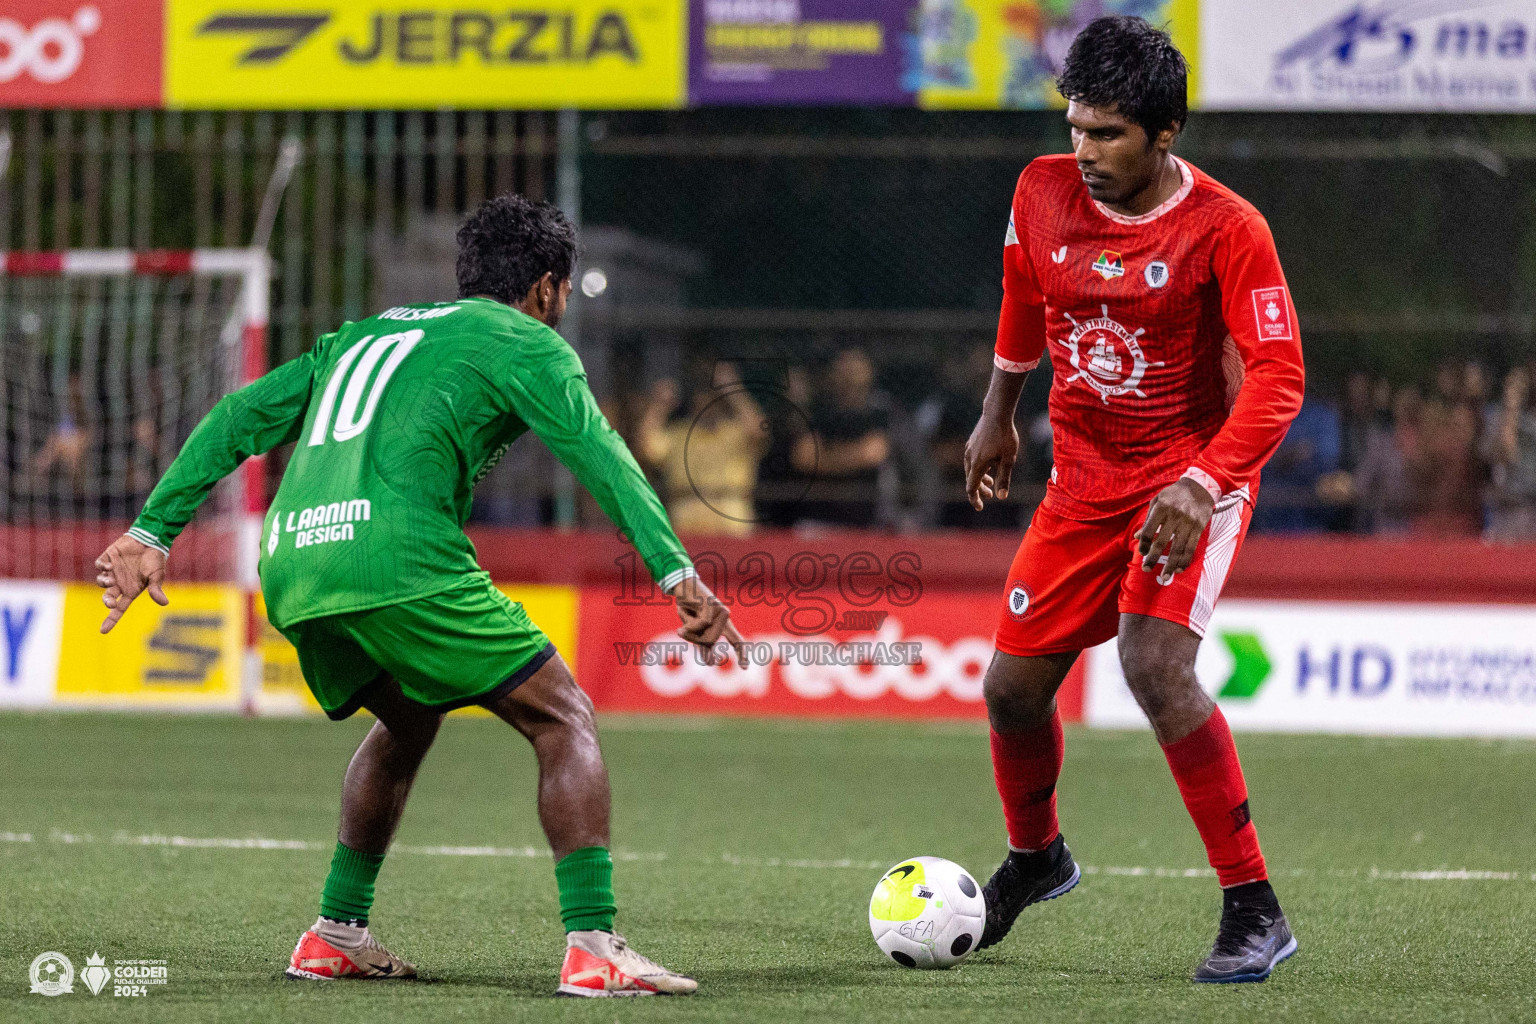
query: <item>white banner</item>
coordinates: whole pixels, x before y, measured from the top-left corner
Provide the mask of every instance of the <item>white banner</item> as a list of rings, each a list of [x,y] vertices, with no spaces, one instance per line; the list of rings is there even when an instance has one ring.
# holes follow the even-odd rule
[[[0,706],[33,706],[50,704],[54,699],[62,632],[64,587],[58,583],[0,581]]]
[[[1202,686],[1216,698],[1234,729],[1282,731],[1481,736],[1536,736],[1536,606],[1424,605],[1234,601],[1219,603],[1197,659],[1196,672]],[[1090,725],[1120,727],[1146,724],[1124,681],[1114,640],[1089,652],[1086,716]]]
[[[1201,0],[1200,105],[1207,109],[1402,110],[1536,111],[1536,0],[1288,0],[1282,3],[1257,3],[1252,0]]]

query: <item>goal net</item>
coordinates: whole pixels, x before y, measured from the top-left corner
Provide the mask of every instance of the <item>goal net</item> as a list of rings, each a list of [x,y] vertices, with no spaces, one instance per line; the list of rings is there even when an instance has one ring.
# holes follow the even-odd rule
[[[91,579],[96,555],[128,526],[196,423],[226,393],[264,371],[269,274],[267,256],[257,249],[176,251],[76,250],[50,253],[0,252],[0,397],[0,578]],[[261,460],[254,460],[218,487],[175,547],[178,578],[253,584],[256,539],[264,499]]]

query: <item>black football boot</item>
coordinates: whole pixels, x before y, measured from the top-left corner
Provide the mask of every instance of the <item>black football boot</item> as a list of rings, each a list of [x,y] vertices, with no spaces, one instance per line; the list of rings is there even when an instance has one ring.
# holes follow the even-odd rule
[[[1203,983],[1236,983],[1265,981],[1277,964],[1294,954],[1298,947],[1272,887],[1266,880],[1224,889],[1224,906],[1218,933],[1211,953],[1195,973],[1193,981]]]
[[[1059,833],[1045,849],[1034,852],[1011,851],[983,888],[986,918],[978,949],[984,949],[1003,940],[1021,911],[1027,906],[1064,895],[1078,884],[1081,873],[1062,837]]]

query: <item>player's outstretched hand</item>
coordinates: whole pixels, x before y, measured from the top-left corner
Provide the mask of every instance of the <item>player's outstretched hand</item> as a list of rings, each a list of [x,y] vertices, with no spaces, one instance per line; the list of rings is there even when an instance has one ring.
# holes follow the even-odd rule
[[[99,629],[102,634],[109,633],[134,600],[145,590],[157,604],[165,607],[169,602],[162,588],[165,574],[166,555],[125,535],[111,544],[95,562],[98,586],[104,587],[103,602],[110,611]]]
[[[1011,414],[1006,420],[983,413],[966,444],[964,459],[967,498],[975,511],[983,510],[986,498],[1007,499],[1012,470],[1018,456],[1020,441]]]
[[[730,611],[697,576],[691,576],[674,586],[669,595],[674,597],[682,626],[678,629],[679,636],[701,648],[713,665],[715,645],[723,636],[734,649],[740,665],[746,667],[748,661],[743,638],[730,619]]]
[[[1189,568],[1200,539],[1212,515],[1215,503],[1207,490],[1191,479],[1183,478],[1162,489],[1150,504],[1148,518],[1136,536],[1144,573],[1154,571],[1165,557],[1158,579],[1161,584],[1170,583],[1175,574]]]

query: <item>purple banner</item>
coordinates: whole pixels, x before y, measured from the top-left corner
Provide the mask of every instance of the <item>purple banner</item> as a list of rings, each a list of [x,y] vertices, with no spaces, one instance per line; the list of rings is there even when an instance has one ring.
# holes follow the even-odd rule
[[[911,105],[914,94],[902,88],[903,38],[913,4],[899,0],[690,0],[690,49],[689,70],[690,102],[697,105],[786,104]]]

